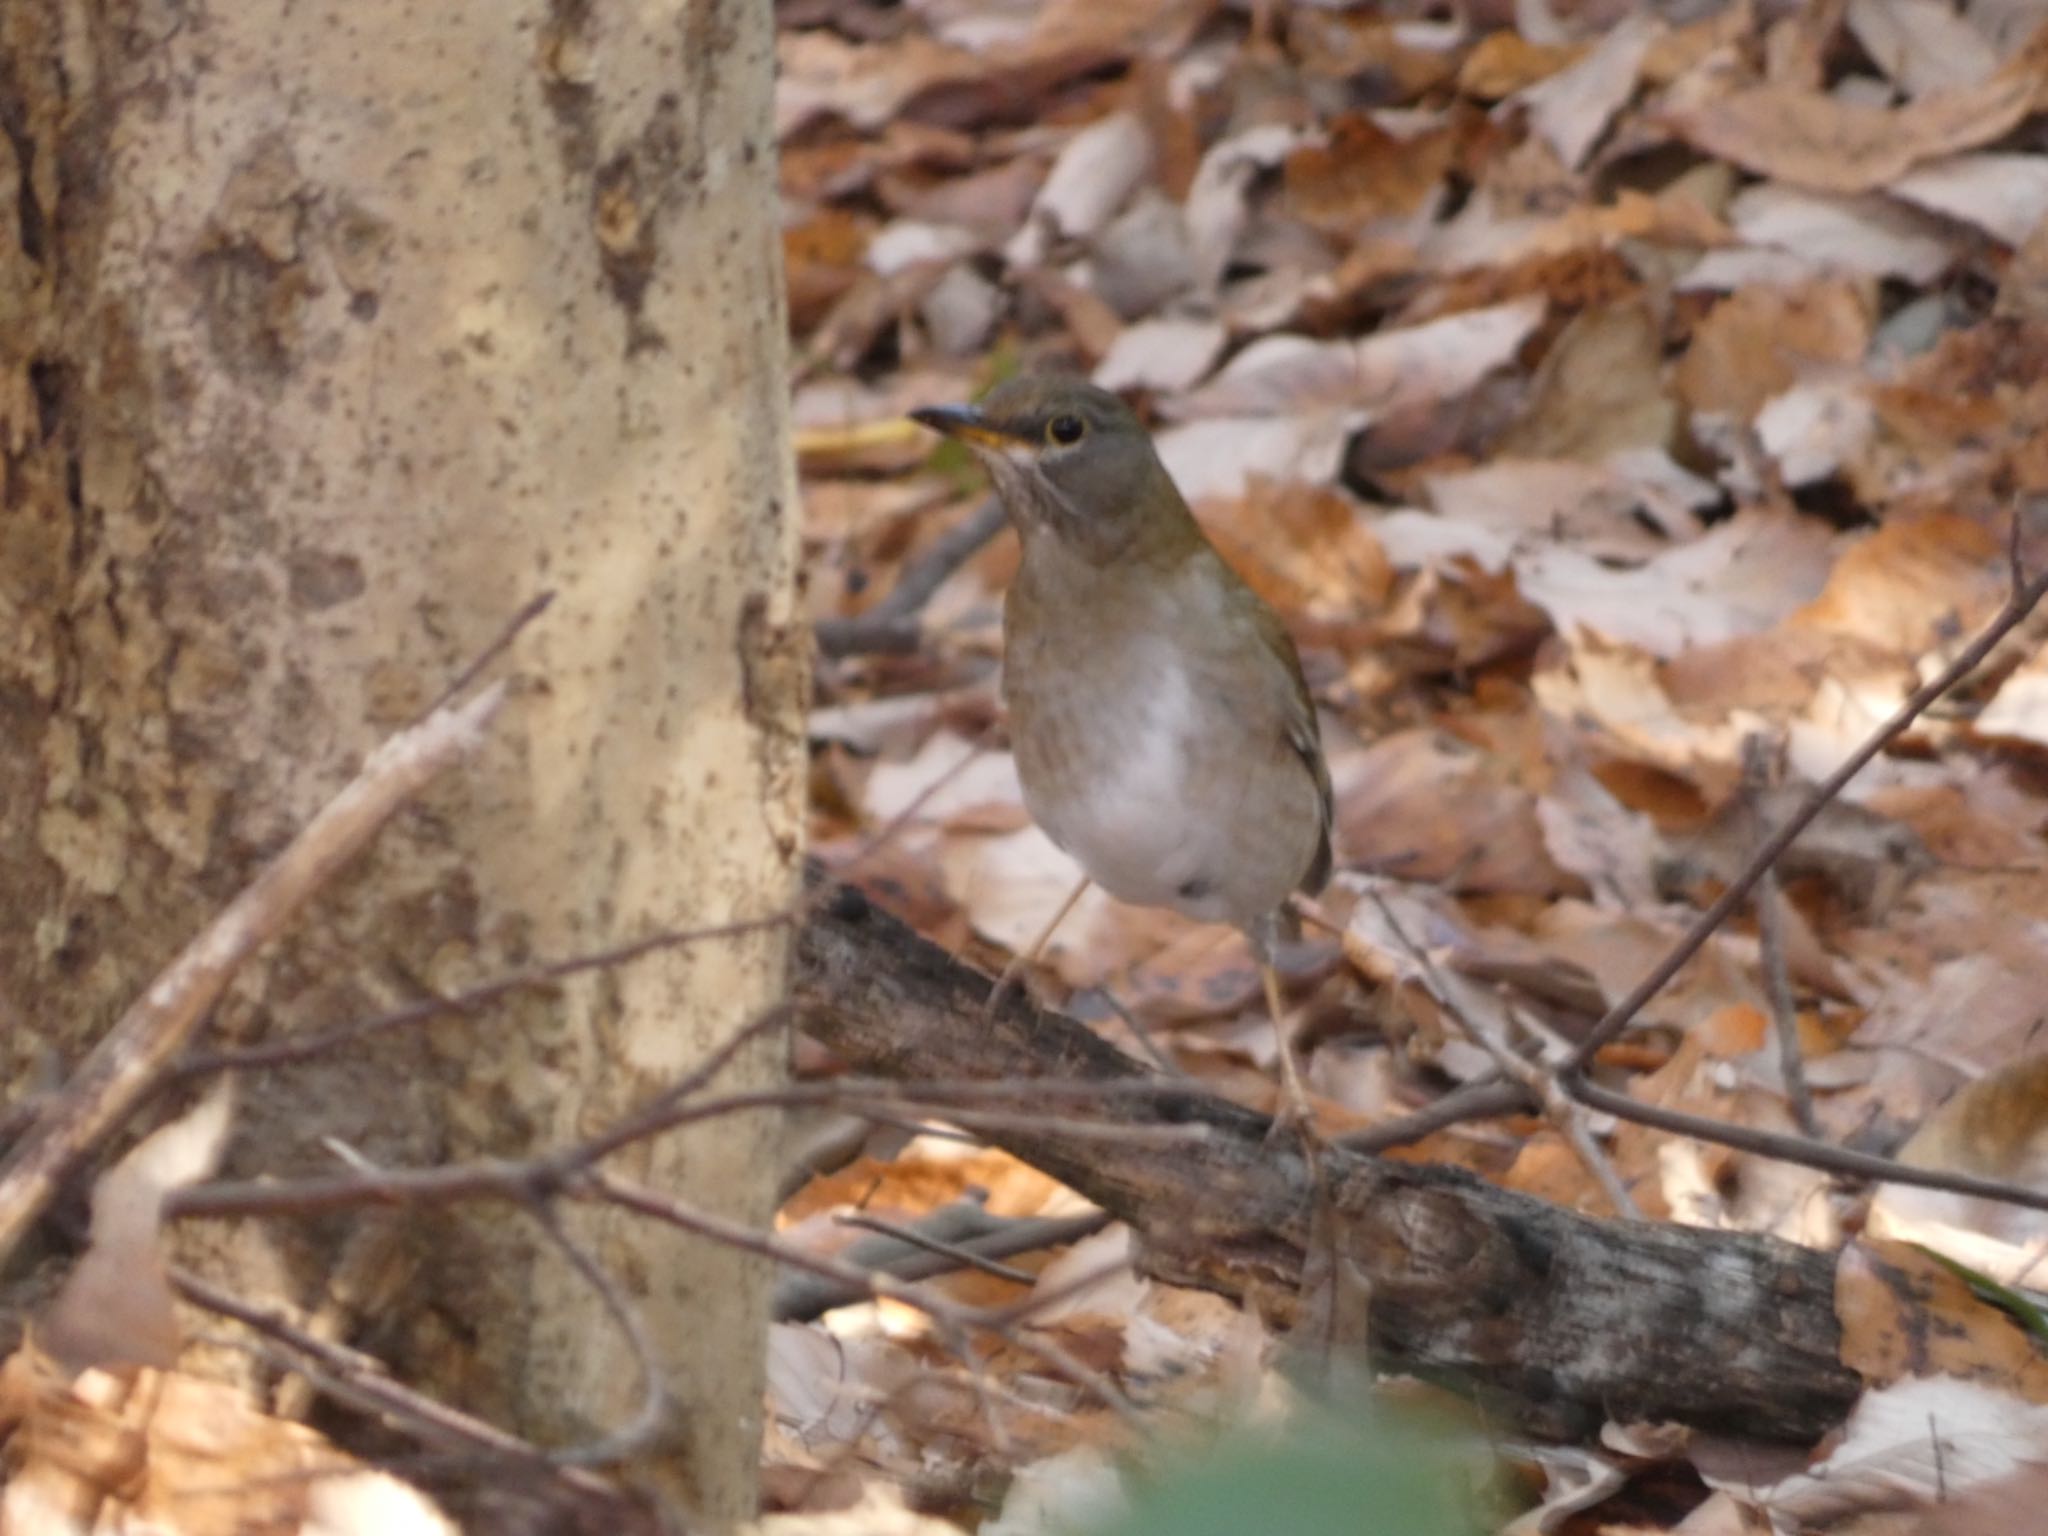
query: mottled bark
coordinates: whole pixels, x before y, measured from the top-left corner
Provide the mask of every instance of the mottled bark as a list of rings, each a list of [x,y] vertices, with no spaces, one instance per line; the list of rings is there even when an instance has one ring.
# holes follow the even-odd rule
[[[991,1130],[990,1138],[1096,1201],[1139,1234],[1139,1267],[1159,1278],[1243,1298],[1284,1327],[1332,1301],[1316,1287],[1334,1282],[1363,1296],[1376,1363],[1430,1376],[1485,1397],[1493,1408],[1542,1433],[1585,1434],[1605,1420],[1672,1420],[1745,1436],[1811,1441],[1838,1424],[1861,1389],[1858,1375],[1840,1362],[1831,1257],[1760,1236],[1588,1219],[1447,1168],[1399,1163],[1323,1148],[1320,1192],[1292,1139],[1269,1140],[1267,1118],[1193,1088],[1146,1097],[1110,1096],[1067,1112],[1124,1124],[1202,1127],[1201,1140],[1160,1145],[1047,1129]],[[811,1032],[862,1071],[896,1078],[1015,1081],[1027,1105],[1031,1078],[1056,1078],[1127,1087],[1148,1072],[1077,1022],[1014,998],[985,1016],[989,981],[844,889],[812,916],[797,944],[797,992]]]
[[[560,595],[511,660],[523,683],[483,757],[396,824],[286,942],[243,973],[214,1024],[227,1041],[332,1024],[418,987],[453,988],[513,964],[663,928],[771,912],[791,896],[800,831],[802,673],[770,106],[770,8],[723,0],[598,7],[571,0],[264,0],[170,9],[21,0],[0,7],[0,1026],[0,1083],[15,1094],[44,1057],[73,1062],[225,897],[537,589]],[[245,1092],[234,1163],[243,1172],[328,1166],[323,1135],[405,1163],[557,1143],[646,1094],[780,990],[785,945],[769,933],[651,958],[606,979],[268,1077]],[[498,1210],[435,1220],[377,1344],[424,1383],[546,1438],[617,1424],[636,1404],[633,1361],[586,1285],[528,1226]],[[751,1508],[764,1286],[760,1268],[640,1223],[578,1227],[642,1309],[685,1410],[660,1474],[679,1498],[720,1519]],[[763,1219],[772,1197],[773,1128],[761,1122],[643,1148],[635,1172],[744,1219]],[[215,1272],[311,1303],[346,1228],[230,1228],[210,1235]],[[777,1070],[765,1049],[740,1074]]]

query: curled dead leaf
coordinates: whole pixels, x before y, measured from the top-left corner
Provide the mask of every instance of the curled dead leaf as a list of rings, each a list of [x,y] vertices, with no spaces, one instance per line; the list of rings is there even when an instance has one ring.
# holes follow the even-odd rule
[[[1665,124],[1700,151],[1730,159],[1748,170],[1818,191],[1854,194],[1882,189],[1922,162],[1984,145],[2002,137],[2040,107],[2048,80],[2048,28],[2042,28],[2012,60],[1980,83],[1935,91],[1897,108],[1871,106],[1803,86],[1776,84],[1744,85],[1704,99],[1670,105],[1663,114]]]

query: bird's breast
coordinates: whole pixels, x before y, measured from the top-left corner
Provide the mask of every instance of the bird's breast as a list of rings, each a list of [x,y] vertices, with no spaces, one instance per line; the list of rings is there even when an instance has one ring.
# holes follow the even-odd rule
[[[1186,668],[1167,646],[1146,643],[1107,645],[1087,655],[1051,640],[1046,655],[1007,669],[1005,690],[1017,769],[1033,819],[1113,896],[1136,904],[1178,907],[1194,916],[1217,917],[1204,867],[1208,856],[1197,804],[1204,757],[1204,705]]]
[[[1025,559],[1005,605],[1005,691],[1013,750],[1027,805],[1040,826],[1117,899],[1249,928],[1281,906],[1317,858],[1322,820],[1315,782],[1288,737],[1296,680],[1263,651],[1232,609],[1219,565],[1192,558],[1173,570],[1136,570],[1124,562],[1090,569],[1027,537]]]

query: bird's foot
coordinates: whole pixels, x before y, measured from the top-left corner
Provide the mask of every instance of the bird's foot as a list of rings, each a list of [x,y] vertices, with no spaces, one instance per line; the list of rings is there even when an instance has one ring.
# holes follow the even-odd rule
[[[1287,1138],[1294,1138],[1309,1146],[1320,1144],[1323,1139],[1318,1129],[1315,1111],[1292,1056],[1292,1052],[1283,1040],[1281,1055],[1281,1080],[1266,1139],[1269,1144]]]

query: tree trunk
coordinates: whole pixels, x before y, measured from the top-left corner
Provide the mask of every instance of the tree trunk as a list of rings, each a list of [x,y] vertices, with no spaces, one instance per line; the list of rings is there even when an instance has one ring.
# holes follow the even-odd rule
[[[74,1061],[148,977],[392,728],[415,716],[522,603],[545,587],[559,595],[509,663],[526,682],[481,760],[402,820],[220,1008],[214,1044],[331,1025],[401,997],[657,930],[774,912],[794,895],[801,828],[803,639],[795,618],[796,512],[785,415],[785,334],[775,204],[770,7],[723,0],[594,7],[585,0],[254,0],[197,9],[14,0],[0,7],[0,912],[0,1075],[16,1094],[46,1057]],[[395,1163],[522,1150],[573,1138],[656,1089],[782,990],[785,942],[776,932],[665,953],[545,997],[370,1044],[246,1085],[235,1161],[242,1172],[332,1166],[323,1136]],[[587,1436],[626,1421],[639,1400],[634,1357],[585,1281],[531,1226],[488,1209],[432,1231],[378,1344],[411,1378],[546,1439]],[[713,1522],[752,1511],[765,1283],[758,1266],[647,1225],[592,1219],[573,1229],[640,1308],[683,1415],[655,1459],[660,1486]],[[761,1120],[664,1141],[625,1170],[749,1221],[765,1220],[773,1197],[772,1125]],[[308,1225],[210,1233],[212,1266],[247,1291],[258,1275],[308,1305],[349,1234]],[[768,1045],[733,1068],[739,1082],[780,1070]]]

